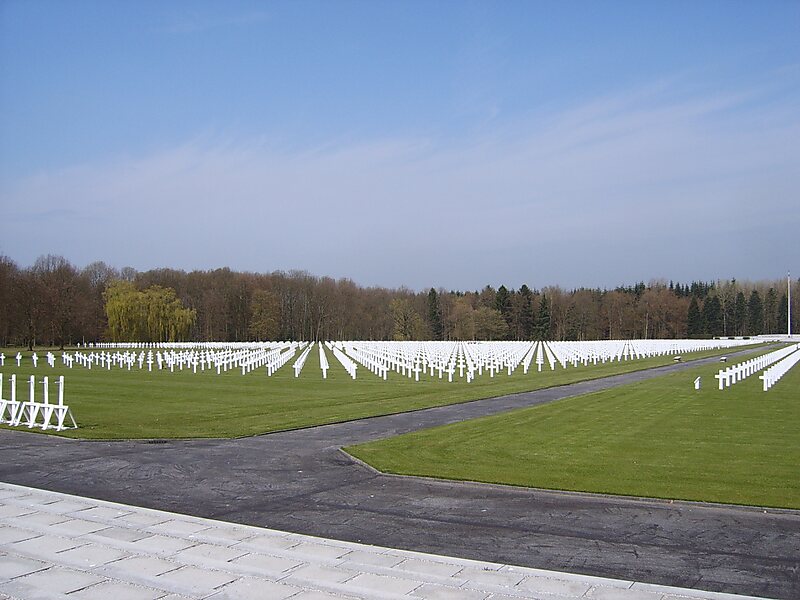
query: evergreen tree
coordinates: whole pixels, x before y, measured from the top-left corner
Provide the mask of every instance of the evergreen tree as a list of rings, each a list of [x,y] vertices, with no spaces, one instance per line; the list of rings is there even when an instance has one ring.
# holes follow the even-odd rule
[[[736,299],[736,293],[735,282],[732,282],[721,289],[721,295],[724,295],[725,300],[722,307],[723,313],[723,325],[724,335],[728,336],[737,335],[736,319],[735,315]]]
[[[498,289],[495,295],[495,309],[500,313],[507,325],[507,334],[513,331],[512,325],[513,317],[511,294],[505,286],[501,285]],[[502,337],[496,338],[493,339],[503,339]]]
[[[753,290],[748,303],[749,323],[749,331],[750,335],[760,335],[763,331],[763,304],[761,300],[760,295],[757,290]]]
[[[521,301],[520,318],[520,332],[523,340],[528,340],[532,339],[534,334],[535,318],[533,306],[533,300],[531,291],[524,283],[519,291]]]
[[[542,293],[539,304],[535,327],[536,340],[550,340],[550,335],[551,319],[549,302],[545,293]]]
[[[743,292],[740,291],[736,297],[734,309],[734,325],[733,330],[736,335],[744,335],[747,330],[747,306],[745,297]]]
[[[777,293],[775,289],[771,287],[767,293],[764,304],[764,326],[763,333],[769,334],[778,332],[776,325],[777,320],[778,300]]]
[[[704,325],[704,332],[709,335],[714,336],[718,336],[722,334],[722,320],[721,305],[717,296],[708,296],[704,303],[702,312]]]
[[[495,294],[495,306],[494,308],[504,315],[510,312],[511,308],[510,294],[507,288],[503,285],[501,285]]]
[[[437,293],[435,289],[431,288],[428,294],[428,319],[432,340],[443,340],[443,325],[440,301]]]
[[[788,329],[787,312],[788,306],[787,295],[783,292],[778,302],[776,318],[776,333],[786,333]]]
[[[687,333],[689,337],[695,336],[703,333],[703,318],[696,297],[692,296],[689,304],[687,316]]]

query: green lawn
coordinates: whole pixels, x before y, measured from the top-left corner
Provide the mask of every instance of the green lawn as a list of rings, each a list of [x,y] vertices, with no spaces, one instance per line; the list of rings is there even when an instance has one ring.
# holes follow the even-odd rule
[[[763,392],[757,375],[720,392],[713,376],[720,366],[712,365],[537,407],[400,436],[391,439],[347,448],[348,452],[385,472],[565,490],[778,507],[800,508],[800,367],[795,367],[768,392]],[[694,391],[692,383],[697,375],[702,377],[703,389]]]
[[[353,381],[329,351],[328,358],[331,366],[327,380],[322,381],[317,349],[310,353],[300,378],[294,378],[290,362],[270,378],[261,370],[242,376],[240,371],[230,371],[226,374],[158,371],[120,370],[86,369],[76,366],[72,369],[61,367],[59,359],[52,370],[44,360],[45,351],[39,350],[40,361],[35,373],[37,377],[65,375],[66,400],[81,428],[60,435],[96,439],[224,437],[236,437],[407,411],[559,385],[672,363],[671,356],[594,366],[549,370],[522,375],[522,369],[510,377],[504,374],[491,378],[485,375],[468,384],[463,381],[451,383],[428,377],[418,383],[391,372],[386,383],[361,367],[357,380]],[[27,378],[35,372],[27,358],[19,370],[11,358],[16,352],[5,350],[7,358],[3,373],[6,381],[11,373],[17,373],[19,398],[27,399]],[[708,352],[691,355],[698,358],[722,352]],[[3,395],[8,396],[7,382]],[[55,398],[53,385],[50,397]]]

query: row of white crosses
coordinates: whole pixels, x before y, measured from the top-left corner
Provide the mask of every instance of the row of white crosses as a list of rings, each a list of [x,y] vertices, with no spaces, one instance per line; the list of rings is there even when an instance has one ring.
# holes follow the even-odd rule
[[[705,345],[699,345],[690,340],[610,340],[606,341],[570,342],[554,342],[549,344],[558,362],[565,368],[571,363],[574,368],[581,364],[585,366],[590,365],[603,364],[607,362],[635,360],[658,356],[673,355],[705,349]]]
[[[333,353],[342,366],[354,380],[356,377],[357,363],[354,361],[343,352],[340,345],[329,342],[318,344],[319,361],[323,379],[327,379],[327,372],[331,368],[324,348],[326,345]],[[298,378],[313,347],[317,343],[312,343],[305,348],[293,365],[294,374],[295,378]]]
[[[722,390],[744,380],[754,373],[761,371],[772,365],[781,361],[793,353],[797,352],[798,345],[793,345],[762,355],[723,369],[720,369],[714,377],[718,380],[718,389]],[[765,391],[769,388],[765,387]]]
[[[800,361],[800,343],[794,346],[794,351],[782,360],[766,369],[759,377],[763,382],[763,391],[767,391],[793,367]]]
[[[296,354],[297,348],[302,345],[289,342],[290,343],[278,343],[274,347],[245,351],[240,359],[241,363],[241,374],[245,375],[250,372],[263,367],[269,376],[273,374],[290,359]]]
[[[295,356],[297,349],[302,347],[302,345],[292,343],[288,348],[280,350],[279,354],[266,364],[266,372],[268,376],[271,376],[291,359]]]
[[[653,356],[676,355],[711,349],[730,348],[751,343],[744,340],[614,340],[593,342],[339,342],[333,345],[341,348],[352,358],[383,379],[389,370],[419,381],[420,374],[444,378],[445,374],[450,382],[456,375],[470,381],[486,372],[492,377],[503,371],[510,375],[521,365],[526,375],[534,360],[539,372],[547,362],[553,371],[559,363],[563,368],[614,361],[631,360]]]
[[[2,373],[0,373],[0,423],[12,426],[26,426],[30,428],[53,429],[57,431],[78,428],[69,406],[64,404],[64,376],[60,376],[55,383],[58,388],[58,400],[57,404],[50,403],[49,392],[49,379],[46,375],[40,382],[42,386],[42,402],[36,400],[36,379],[32,374],[29,378],[29,392],[27,401],[21,401],[17,399],[17,374],[12,374],[9,379],[10,386],[10,393],[7,399],[4,394]],[[68,426],[66,422],[68,416],[73,426]]]
[[[190,368],[194,374],[199,371],[214,370],[219,374],[235,369],[241,369],[242,375],[263,367],[270,376],[287,362],[301,348],[308,343],[286,342],[274,342],[255,346],[249,344],[245,347],[238,345],[225,347],[213,346],[214,349],[203,349],[194,345],[191,349],[181,349],[174,346],[170,349],[145,350],[105,351],[78,351],[62,354],[62,362],[70,368],[76,363],[80,366],[90,369],[97,367],[108,370],[115,368],[130,370],[135,367],[142,369],[146,367],[149,372],[153,371],[155,366],[158,370],[181,371]]]
[[[21,352],[17,352],[14,358],[16,361],[18,369],[20,367],[23,357]],[[34,367],[37,367],[39,358],[35,351],[31,356],[31,360]],[[4,353],[0,352],[0,368],[5,367],[5,361],[6,357]],[[48,362],[50,362],[50,357],[53,353],[48,352]]]
[[[46,361],[51,368],[55,368],[56,357],[53,352],[48,351],[46,354]],[[35,351],[31,356],[31,361],[34,368],[38,368],[39,356]],[[16,361],[18,369],[21,365],[23,358],[22,352],[17,352],[14,358]],[[6,358],[5,354],[0,352],[0,368],[4,367]]]
[[[404,342],[342,341],[320,343],[318,350],[322,377],[326,380],[330,366],[325,346],[329,349],[351,377],[356,378],[357,368],[362,366],[385,381],[390,371],[418,381],[424,376],[471,381],[487,372],[491,378],[500,373],[512,374],[519,367],[527,375],[533,363],[540,373],[546,364],[550,370],[616,361],[641,359],[652,356],[675,355],[710,349],[730,348],[751,343],[746,340],[611,340],[587,342],[468,342],[426,341]],[[109,370],[116,368],[131,370],[136,367],[171,371],[189,369],[193,371],[215,370],[219,374],[238,368],[243,375],[263,368],[270,377],[300,352],[293,364],[294,376],[299,378],[314,343],[304,342],[197,343],[184,344],[175,343],[153,344],[97,344],[90,349],[62,354],[62,361],[70,367],[76,364],[90,369],[94,366]]]
[[[326,353],[325,353],[323,344],[319,344],[319,357],[320,367],[322,371],[323,375],[323,379],[327,379],[327,372],[329,368],[329,364]]]
[[[388,371],[392,370],[404,376],[419,378],[420,372],[424,375],[429,368],[432,376],[437,367],[442,373],[446,368],[445,354],[437,350],[437,345],[448,344],[439,342],[371,342],[350,341],[346,342],[336,342],[332,344],[338,353],[337,357],[349,371],[352,377],[355,371],[353,367],[356,361],[375,374],[383,379],[387,379]],[[341,357],[345,357],[344,363]]]
[[[358,364],[346,355],[339,344],[333,344],[329,342],[328,345],[337,359],[350,376],[354,379],[356,379]]]
[[[800,343],[766,354],[720,370],[714,377],[718,379],[719,391],[729,387],[764,369],[763,374],[758,377],[763,380],[763,388],[765,392],[776,382],[793,366],[800,360]]]
[[[356,363],[342,353],[340,349],[336,347],[330,342],[322,343],[315,342],[308,345],[298,358],[293,365],[294,374],[295,378],[298,378],[314,345],[318,345],[319,361],[323,379],[327,379],[327,374],[330,366],[325,349],[326,344],[348,373],[354,380],[356,377]]]
[[[278,343],[292,343],[290,342],[260,341],[254,342],[228,342],[211,341],[207,342],[101,342],[89,343],[82,345],[78,343],[78,347],[88,351],[107,349],[114,350],[122,349],[135,350],[228,350],[233,349],[237,350],[256,349],[273,346]]]
[[[306,347],[298,358],[293,365],[295,379],[299,377],[308,356],[314,344],[311,344]]]
[[[341,348],[346,354],[383,380],[387,380],[389,368],[382,358],[380,354],[370,348],[363,348],[352,345],[348,347],[341,343],[336,342],[337,346]],[[327,342],[326,345],[332,347],[333,342]]]
[[[652,357],[672,355],[678,358],[683,354],[703,351],[733,348],[752,343],[745,340],[611,340],[591,342],[555,342],[550,345],[557,354],[559,361],[564,367],[564,351],[566,350],[567,360],[575,366],[579,363],[586,365],[590,363],[594,364],[607,362],[635,360]]]
[[[47,363],[51,368],[55,368],[56,358],[55,354],[49,350],[46,354],[46,359]],[[35,351],[30,358],[34,368],[38,368],[39,356]],[[18,369],[21,365],[23,358],[22,352],[17,352],[14,358],[16,361]],[[4,353],[0,352],[0,368],[4,368],[6,357]]]

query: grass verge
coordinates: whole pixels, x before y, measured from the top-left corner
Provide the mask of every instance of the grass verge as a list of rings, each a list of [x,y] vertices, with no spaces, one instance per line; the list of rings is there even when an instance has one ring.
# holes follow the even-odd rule
[[[646,381],[536,407],[399,436],[390,439],[347,448],[349,453],[385,472],[563,490],[800,509],[800,368],[792,369],[770,392],[763,392],[757,374],[721,392],[714,377],[719,365],[709,365]],[[695,391],[692,384],[695,377],[702,377],[703,389]]]

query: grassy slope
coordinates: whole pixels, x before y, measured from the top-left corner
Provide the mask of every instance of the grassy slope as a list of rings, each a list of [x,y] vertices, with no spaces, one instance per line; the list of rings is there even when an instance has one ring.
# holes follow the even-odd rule
[[[800,508],[800,367],[796,367],[766,394],[756,376],[720,392],[713,377],[719,366],[713,365],[529,409],[428,430],[347,449],[382,471],[544,488],[793,508]],[[703,390],[694,391],[692,380],[702,375]]]
[[[269,379],[263,369],[244,376],[237,370],[225,374],[158,371],[84,369],[79,367],[52,369],[41,359],[36,377],[66,375],[66,397],[80,428],[62,435],[95,439],[217,437],[235,437],[394,413],[537,389],[673,363],[671,356],[595,366],[550,370],[522,375],[521,369],[511,377],[499,375],[492,379],[487,374],[468,384],[462,381],[451,383],[428,377],[418,382],[391,373],[386,383],[361,367],[356,382],[350,378],[332,354],[327,353],[331,367],[327,380],[322,381],[316,347],[310,354],[300,378],[294,379],[290,363]],[[6,381],[11,373],[17,373],[19,399],[27,399],[27,377],[34,373],[26,354],[26,360],[19,370],[8,357],[3,372]],[[715,353],[696,353],[697,358]],[[13,356],[14,352],[5,351],[6,357]],[[7,383],[3,395],[8,396]]]

